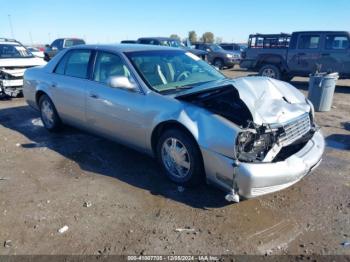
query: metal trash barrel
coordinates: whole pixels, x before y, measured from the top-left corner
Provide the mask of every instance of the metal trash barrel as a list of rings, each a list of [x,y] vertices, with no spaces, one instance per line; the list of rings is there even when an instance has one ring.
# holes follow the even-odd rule
[[[337,80],[339,77],[339,73],[329,73],[331,74],[323,73],[317,73],[310,76],[308,92],[308,98],[312,103],[314,105],[315,111],[330,111],[332,105],[335,88]]]

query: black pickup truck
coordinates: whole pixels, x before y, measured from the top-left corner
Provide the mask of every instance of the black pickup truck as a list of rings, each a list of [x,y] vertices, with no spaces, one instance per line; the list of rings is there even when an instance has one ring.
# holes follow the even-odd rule
[[[254,34],[249,36],[248,44],[248,48],[243,52],[240,67],[257,72],[261,75],[283,80],[288,81],[295,76],[307,76],[317,70],[325,72],[338,72],[341,78],[350,78],[350,36],[349,32],[343,31],[304,31],[302,32],[295,32],[291,34]]]

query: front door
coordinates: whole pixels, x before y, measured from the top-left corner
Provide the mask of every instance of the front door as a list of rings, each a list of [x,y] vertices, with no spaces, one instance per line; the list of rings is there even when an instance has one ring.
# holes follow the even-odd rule
[[[113,139],[140,149],[144,148],[145,144],[144,119],[144,113],[145,95],[137,91],[131,91],[118,88],[112,88],[107,84],[110,77],[115,76],[120,76],[132,78],[129,70],[119,55],[106,52],[98,52],[95,63],[92,79],[95,84],[87,86],[86,95],[86,117],[88,126],[96,132]]]

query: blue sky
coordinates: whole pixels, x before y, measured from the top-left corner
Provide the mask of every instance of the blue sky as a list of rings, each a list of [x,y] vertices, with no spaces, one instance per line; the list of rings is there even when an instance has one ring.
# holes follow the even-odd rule
[[[204,32],[211,31],[218,37],[222,37],[224,41],[242,42],[247,40],[249,34],[257,32],[264,33],[290,32],[300,30],[350,30],[350,1],[346,0],[321,1],[311,0],[251,0],[247,1],[227,0],[176,0],[172,1],[160,0],[122,0],[60,0],[56,1],[48,0],[0,0],[0,37],[12,37],[8,15],[11,16],[15,38],[24,43],[48,43],[58,37],[83,37],[90,43],[115,43],[125,39],[136,39],[142,36],[168,36],[173,33],[186,37],[189,30],[195,30],[199,36]]]

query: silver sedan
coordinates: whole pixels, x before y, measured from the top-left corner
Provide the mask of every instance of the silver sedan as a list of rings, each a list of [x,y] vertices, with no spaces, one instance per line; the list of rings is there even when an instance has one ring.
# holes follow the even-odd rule
[[[195,185],[204,180],[219,187],[227,192],[226,199],[238,202],[240,197],[251,198],[283,189],[295,183],[308,174],[320,163],[324,148],[324,139],[314,120],[313,106],[300,92],[288,83],[264,77],[251,77],[228,79],[213,67],[189,52],[173,48],[137,45],[118,45],[114,46],[79,46],[62,51],[45,66],[26,70],[24,78],[24,95],[29,105],[39,110],[45,127],[50,131],[58,131],[62,124],[69,124],[126,145],[157,158],[165,173],[173,182],[184,185]]]

